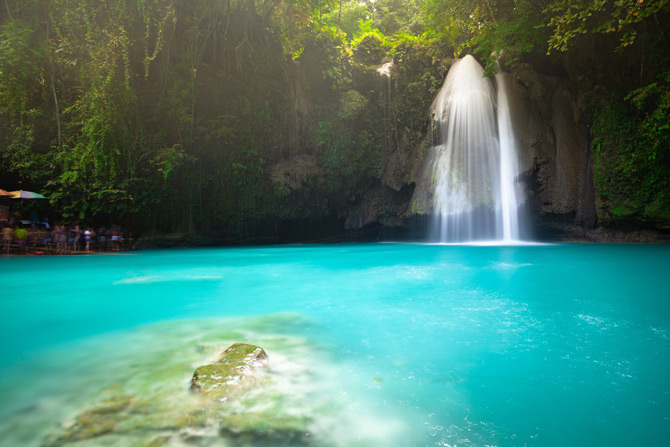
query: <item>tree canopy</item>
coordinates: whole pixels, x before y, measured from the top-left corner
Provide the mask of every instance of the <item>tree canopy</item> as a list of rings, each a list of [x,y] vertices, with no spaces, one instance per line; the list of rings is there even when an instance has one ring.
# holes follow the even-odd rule
[[[670,0],[348,0],[4,0],[0,14],[0,187],[32,189],[45,193],[58,216],[67,222],[125,223],[145,232],[199,232],[226,238],[244,238],[264,234],[272,220],[344,214],[352,205],[364,200],[365,191],[378,185],[393,149],[418,143],[426,134],[426,110],[447,69],[446,59],[472,52],[479,55],[490,73],[498,56],[510,64],[530,55],[570,64],[588,54],[594,64],[573,77],[591,102],[597,183],[617,216],[647,214],[668,205],[670,74],[666,49]],[[295,173],[306,188],[283,188],[275,167],[298,154],[308,155],[310,169]],[[396,63],[397,87],[392,97],[375,70],[392,59]],[[612,139],[612,123],[625,123],[625,138]],[[605,87],[609,95],[596,94],[596,86]],[[609,63],[614,74],[601,72]]]

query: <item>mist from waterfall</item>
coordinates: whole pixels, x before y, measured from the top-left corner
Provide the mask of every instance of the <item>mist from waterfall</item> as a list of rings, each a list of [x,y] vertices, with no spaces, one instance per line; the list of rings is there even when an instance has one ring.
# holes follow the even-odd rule
[[[464,242],[488,240],[507,242],[513,242],[519,239],[518,200],[520,196],[516,180],[518,175],[516,147],[511,124],[505,84],[505,75],[500,74],[495,78],[498,85],[497,95],[491,80],[483,76],[483,69],[472,56],[467,56],[454,63],[432,107],[435,145],[430,150],[430,172],[433,189],[432,214],[432,239],[441,242]]]

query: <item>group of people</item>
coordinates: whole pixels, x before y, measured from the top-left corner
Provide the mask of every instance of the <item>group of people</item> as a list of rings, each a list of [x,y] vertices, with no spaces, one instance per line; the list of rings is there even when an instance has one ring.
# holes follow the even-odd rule
[[[93,229],[92,227],[85,227],[78,225],[67,227],[61,224],[56,224],[52,229],[46,221],[38,224],[24,225],[19,221],[18,223],[3,222],[1,226],[3,252],[7,254],[16,253],[60,254],[99,251],[112,251],[125,250],[131,248],[132,242],[132,233],[126,233],[117,227]]]

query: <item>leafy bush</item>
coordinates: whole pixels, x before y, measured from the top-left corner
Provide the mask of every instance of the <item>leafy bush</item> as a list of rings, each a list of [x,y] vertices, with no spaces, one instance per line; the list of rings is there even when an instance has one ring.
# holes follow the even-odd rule
[[[632,92],[623,99],[621,94],[613,94],[610,98],[599,103],[594,113],[592,150],[594,154],[595,184],[602,201],[601,219],[606,223],[641,222],[670,229],[670,72],[666,72],[662,79]]]

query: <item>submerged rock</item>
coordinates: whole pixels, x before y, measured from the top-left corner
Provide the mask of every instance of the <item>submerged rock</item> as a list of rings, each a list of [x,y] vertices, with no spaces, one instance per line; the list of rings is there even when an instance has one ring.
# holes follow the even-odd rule
[[[219,360],[214,364],[204,365],[197,368],[193,375],[191,383],[191,390],[199,393],[208,398],[224,401],[233,396],[238,395],[246,389],[262,380],[256,373],[259,369],[267,367],[268,363],[267,355],[263,349],[257,346],[245,344],[233,344],[223,352]]]
[[[220,435],[241,445],[270,445],[274,446],[289,445],[305,445],[311,442],[309,427],[312,421],[310,417],[286,415],[271,411],[252,413],[229,414],[224,416],[221,421]]]
[[[264,350],[257,346],[245,344],[234,344],[223,352],[217,363],[201,366],[195,372],[192,379],[191,390],[202,394],[204,397],[227,403],[217,415],[220,436],[226,439],[235,446],[260,445],[305,445],[309,440],[309,427],[312,421],[308,416],[292,414],[287,414],[283,405],[290,397],[276,392],[272,377],[263,373],[268,366],[268,359]]]
[[[130,405],[132,401],[132,396],[123,394],[104,399],[95,404],[93,407],[83,412],[73,420],[68,421],[64,423],[61,432],[47,438],[43,444],[44,447],[57,447],[66,444],[90,439],[109,434],[117,428],[121,415]]]

